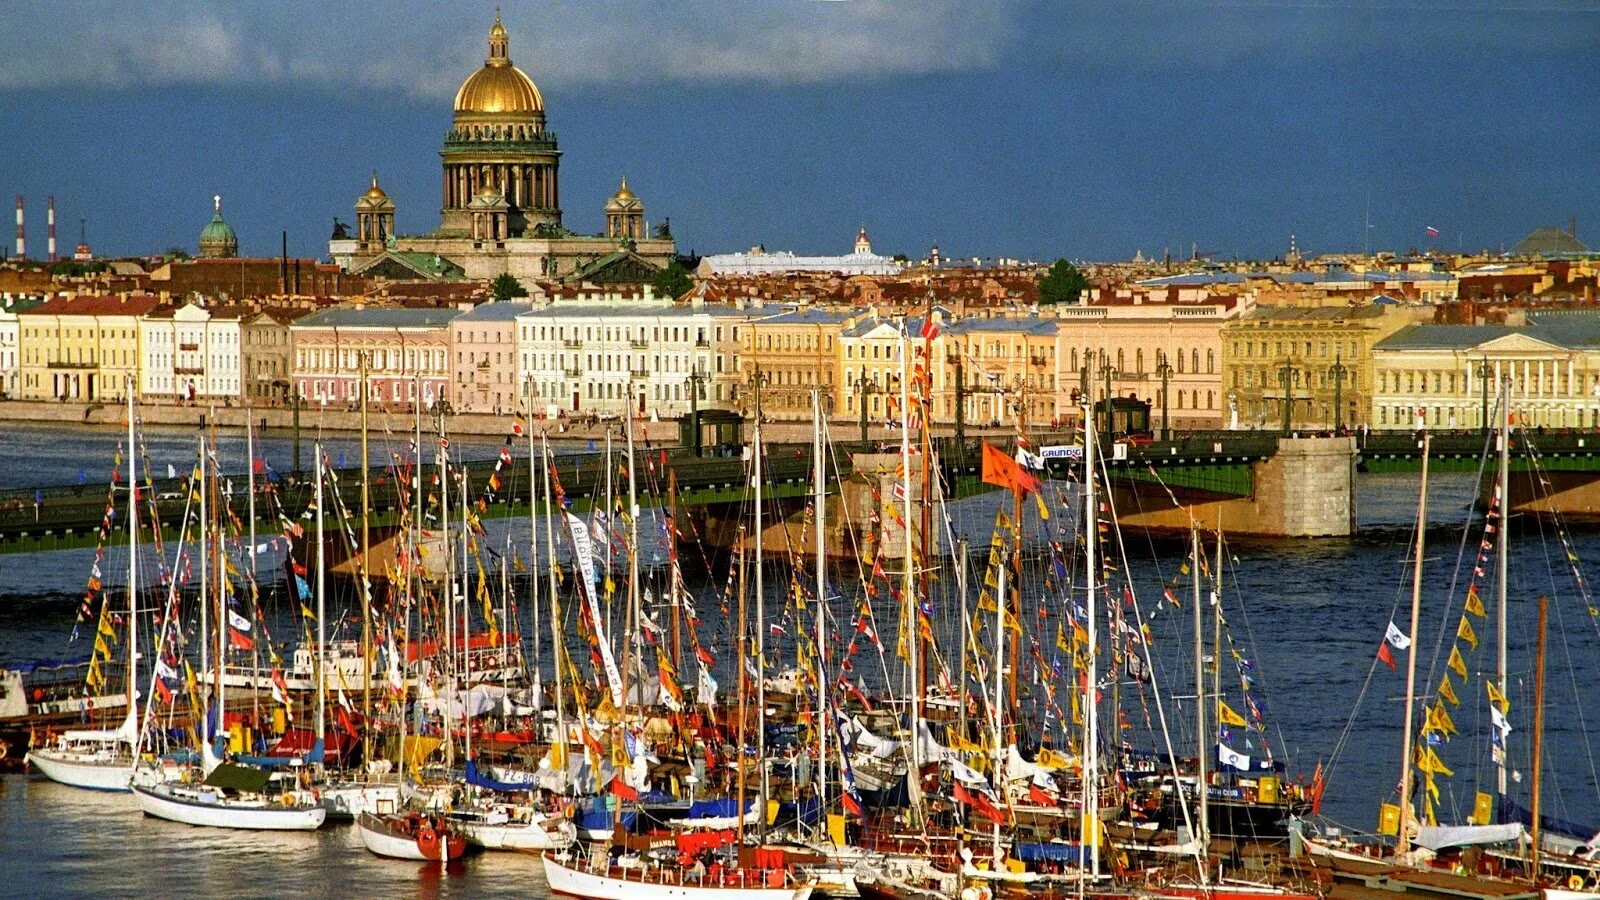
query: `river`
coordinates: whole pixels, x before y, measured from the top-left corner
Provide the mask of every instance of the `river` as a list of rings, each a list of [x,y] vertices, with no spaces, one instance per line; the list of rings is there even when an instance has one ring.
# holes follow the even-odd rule
[[[1405,623],[1410,577],[1405,563],[1417,488],[1415,475],[1358,477],[1361,536],[1349,539],[1231,545],[1224,607],[1237,648],[1249,659],[1270,727],[1265,734],[1235,734],[1234,749],[1260,756],[1265,739],[1298,776],[1335,759],[1323,813],[1333,821],[1369,830],[1398,776],[1405,657],[1398,672],[1374,662],[1388,621]],[[81,793],[30,777],[9,774],[0,781],[0,857],[7,880],[0,894],[74,897],[155,894],[437,896],[542,895],[543,880],[534,858],[487,854],[444,870],[378,860],[365,852],[349,827],[333,826],[311,835],[235,835],[187,828],[140,817],[129,798]],[[1551,526],[1513,527],[1510,626],[1513,795],[1525,803],[1534,601],[1542,592],[1552,599],[1546,726],[1547,813],[1581,821],[1600,821],[1600,795],[1593,765],[1595,699],[1600,690],[1600,637],[1586,600],[1577,594]],[[0,557],[0,661],[83,652],[66,644],[91,552]],[[1433,480],[1423,620],[1418,636],[1420,687],[1437,685],[1448,648],[1437,636],[1455,633],[1465,582],[1449,591],[1462,547],[1473,553],[1481,536],[1475,528],[1463,539],[1475,482],[1471,476],[1447,475]],[[1461,821],[1476,790],[1490,790],[1483,673],[1493,667],[1492,571],[1484,593],[1491,615],[1473,622],[1483,645],[1467,657],[1472,676],[1452,714],[1461,734],[1437,752],[1456,772],[1438,780],[1445,799],[1440,818]],[[29,430],[25,442],[10,428],[0,440],[0,487],[71,482],[80,467],[107,469],[115,434],[96,430],[87,436]],[[1193,691],[1181,658],[1189,639],[1187,606],[1180,612],[1164,608],[1152,623],[1166,699],[1180,745],[1193,745],[1180,729],[1192,712]],[[1128,565],[1146,609],[1175,574],[1185,549],[1181,544],[1128,537]],[[963,500],[952,509],[956,529],[973,541],[983,542],[998,498],[992,495]],[[192,431],[149,438],[155,463],[183,468],[192,457]],[[1579,532],[1573,544],[1585,573],[1600,571],[1600,551],[1592,532]],[[706,635],[717,629],[716,584],[695,584]],[[490,545],[527,539],[526,521],[490,522]],[[834,571],[835,615],[846,616],[855,595],[846,573]],[[266,441],[272,465],[287,469],[285,437]],[[785,578],[769,576],[769,595],[781,599]],[[330,452],[355,456],[354,444],[343,439]],[[657,532],[653,516],[641,524],[645,534]],[[497,442],[482,442],[476,449],[492,455]],[[646,562],[661,556],[655,545],[646,549]],[[1054,635],[1040,638],[1047,653]]]

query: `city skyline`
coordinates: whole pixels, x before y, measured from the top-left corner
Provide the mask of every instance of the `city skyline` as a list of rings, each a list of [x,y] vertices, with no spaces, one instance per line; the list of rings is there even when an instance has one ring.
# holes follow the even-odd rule
[[[562,147],[568,227],[585,234],[602,229],[599,202],[626,172],[656,222],[670,215],[682,252],[726,252],[757,244],[803,252],[844,252],[864,222],[880,251],[920,256],[936,241],[947,257],[1121,258],[1207,251],[1223,258],[1281,255],[1292,232],[1307,252],[1430,246],[1424,227],[1440,228],[1440,249],[1499,249],[1537,227],[1591,219],[1600,153],[1596,52],[1600,6],[1587,2],[1387,9],[1373,4],[1144,3],[1118,15],[1106,6],[1007,2],[970,6],[800,2],[672,4],[646,22],[644,5],[503,4],[516,62],[540,85]],[[38,5],[0,40],[0,92],[9,111],[0,152],[12,164],[1,188],[29,198],[30,256],[43,257],[45,196],[55,195],[62,250],[76,243],[80,217],[98,254],[123,255],[193,247],[218,192],[246,255],[274,255],[283,229],[295,255],[323,256],[334,216],[347,221],[372,168],[396,202],[401,233],[426,231],[438,217],[436,150],[456,84],[478,64],[493,4],[479,4],[442,23],[390,5],[378,22],[341,10],[313,25],[275,8],[157,6],[139,16],[108,9],[92,23],[72,22],[75,10]]]

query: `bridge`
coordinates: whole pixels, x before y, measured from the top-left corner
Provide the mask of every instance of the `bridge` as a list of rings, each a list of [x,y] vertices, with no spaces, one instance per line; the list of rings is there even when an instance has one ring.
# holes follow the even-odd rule
[[[1358,473],[1416,471],[1420,466],[1421,444],[1419,433],[1390,431],[1302,437],[1264,431],[1187,432],[1159,441],[1103,441],[1101,456],[1110,473],[1118,513],[1124,525],[1161,531],[1187,529],[1191,516],[1235,534],[1286,537],[1341,535],[1353,533],[1354,485]],[[1600,430],[1513,434],[1512,470],[1527,473],[1537,465],[1552,486],[1543,492],[1533,491],[1530,478],[1513,478],[1512,507],[1582,519],[1600,516]],[[0,491],[0,554],[93,547],[96,543],[110,485],[102,483]],[[682,447],[641,450],[638,469],[642,505],[666,503],[670,473],[676,485],[675,502],[705,522],[740,515],[749,500],[748,462],[737,457],[696,454]],[[811,447],[806,445],[770,445],[764,497],[775,503],[775,519],[800,507],[812,491]],[[575,453],[560,456],[555,470],[575,511],[587,510],[605,492],[606,475],[602,453]],[[830,494],[843,482],[865,485],[899,443],[835,443],[827,465]],[[978,444],[939,438],[937,449],[946,491],[957,498],[990,489],[980,481]],[[1490,437],[1476,430],[1434,433],[1430,466],[1436,471],[1476,472]],[[290,475],[258,488],[258,528],[268,534],[277,531],[276,508],[298,517],[311,497],[309,478]],[[503,470],[484,519],[529,515],[529,465],[525,453]],[[152,482],[164,537],[175,538],[189,495],[186,477]],[[373,467],[371,522],[377,528],[392,528],[400,519],[398,488],[390,471]],[[496,464],[492,460],[466,463],[473,499],[480,497]],[[349,509],[358,505],[359,467],[335,470]],[[110,544],[125,543],[126,495],[119,492]],[[245,473],[224,473],[234,489],[234,512],[244,516]],[[1034,437],[1035,446],[1072,446],[1071,433],[1046,433]],[[1074,464],[1055,458],[1048,463],[1053,477],[1076,479]],[[424,484],[431,483],[437,467],[422,466]],[[625,481],[613,470],[613,490],[625,491]]]

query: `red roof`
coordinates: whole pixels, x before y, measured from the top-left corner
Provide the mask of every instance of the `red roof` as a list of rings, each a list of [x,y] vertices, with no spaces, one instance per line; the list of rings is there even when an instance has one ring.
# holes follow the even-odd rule
[[[18,315],[95,316],[138,316],[147,314],[163,305],[161,298],[154,295],[78,295],[53,299],[27,310],[20,311]]]

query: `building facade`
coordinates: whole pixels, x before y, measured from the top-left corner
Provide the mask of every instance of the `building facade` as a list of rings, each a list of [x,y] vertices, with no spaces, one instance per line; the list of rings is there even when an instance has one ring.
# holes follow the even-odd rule
[[[523,382],[519,380],[516,317],[532,308],[529,302],[491,302],[476,306],[451,321],[452,403],[458,412],[492,413],[497,415],[517,410],[523,398]]]
[[[622,304],[587,301],[560,301],[535,306],[516,317],[519,381],[536,414],[545,416],[593,414],[612,418],[628,414],[669,418],[688,414],[696,402],[701,409],[730,408],[738,396],[738,347],[750,313],[732,307],[712,305],[675,305],[668,301]]]
[[[246,317],[241,325],[241,387],[246,402],[255,405],[277,405],[287,402],[292,397],[294,357],[291,323],[310,312],[306,309],[269,307]]]
[[[1600,428],[1600,319],[1591,314],[1557,315],[1536,318],[1530,325],[1412,325],[1375,344],[1373,351],[1374,390],[1369,414],[1373,427],[1397,429],[1447,429],[1492,426],[1498,421],[1497,399],[1501,388],[1509,379],[1512,412],[1518,424],[1529,427]]]
[[[120,402],[126,398],[130,384],[136,392],[141,361],[140,318],[162,306],[159,298],[148,295],[60,297],[19,312],[19,357],[17,398],[31,400]]]
[[[235,402],[242,399],[242,323],[249,310],[227,307],[209,308],[197,302],[180,307],[157,309],[140,318],[140,394],[146,401]]]
[[[1249,307],[1248,301],[1236,296],[1201,297],[1186,301],[1132,302],[1112,300],[1106,303],[1063,306],[1054,310],[1059,338],[1058,350],[1060,415],[1063,420],[1077,421],[1085,393],[1097,401],[1109,390],[1115,397],[1131,397],[1152,403],[1152,427],[1183,430],[1220,428],[1227,420],[1220,330]]]
[[[821,389],[825,406],[831,404],[833,410],[845,410],[838,393],[843,385],[841,373],[841,330],[855,320],[847,314],[817,309],[785,310],[779,306],[764,309],[766,314],[752,319],[736,339],[741,345],[736,374],[738,395],[749,401],[755,378],[759,378],[761,386],[761,405],[764,418],[780,421],[803,421],[813,419],[812,391]]]
[[[309,314],[290,325],[294,352],[294,393],[315,407],[354,407],[360,403],[361,373],[365,368],[369,403],[387,407],[411,408],[419,402],[425,408],[451,400],[450,323],[463,312],[459,309],[339,307]]]
[[[1223,362],[1230,412],[1229,427],[1282,429],[1287,408],[1290,428],[1322,429],[1368,424],[1374,386],[1372,363],[1372,346],[1428,312],[1425,308],[1390,305],[1368,305],[1352,307],[1260,307],[1222,328]]]

